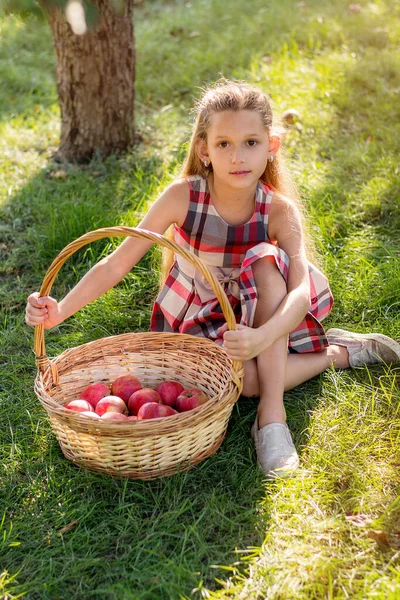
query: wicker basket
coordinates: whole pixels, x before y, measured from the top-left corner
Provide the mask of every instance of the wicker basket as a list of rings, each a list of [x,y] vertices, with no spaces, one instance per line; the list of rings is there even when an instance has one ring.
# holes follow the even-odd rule
[[[35,383],[35,392],[47,412],[63,453],[67,458],[86,469],[104,472],[110,475],[144,479],[151,479],[186,470],[216,452],[225,435],[230,414],[242,388],[243,367],[240,362],[231,361],[223,348],[207,339],[184,334],[156,333],[131,333],[104,338],[67,350],[51,361],[46,355],[43,324],[35,327],[34,347],[38,371]],[[194,410],[165,418],[128,422],[114,422],[91,419],[64,408],[65,402],[79,397],[86,386],[95,381],[111,382],[119,376],[128,373],[136,375],[144,387],[154,387],[163,380],[177,380],[187,387],[198,387],[208,395],[208,402]],[[90,242],[110,236],[129,236],[148,240],[166,247],[181,255],[197,267],[210,283],[219,301],[230,330],[236,327],[235,317],[226,295],[213,273],[195,256],[161,235],[146,230],[124,227],[112,227],[89,232],[68,245],[53,262],[46,275],[39,296],[48,296],[59,269],[73,253]]]

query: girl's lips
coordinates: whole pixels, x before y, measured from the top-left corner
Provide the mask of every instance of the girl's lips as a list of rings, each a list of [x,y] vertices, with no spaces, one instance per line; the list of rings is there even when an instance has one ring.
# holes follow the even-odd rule
[[[237,176],[242,176],[246,175],[250,173],[250,171],[237,171],[233,172],[230,172],[230,174]]]

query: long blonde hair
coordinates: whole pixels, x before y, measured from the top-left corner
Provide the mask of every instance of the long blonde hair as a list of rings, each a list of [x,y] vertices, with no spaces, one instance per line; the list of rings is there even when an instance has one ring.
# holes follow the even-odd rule
[[[195,117],[192,133],[186,157],[179,174],[180,179],[197,174],[206,178],[212,169],[212,165],[206,168],[198,155],[196,148],[196,142],[200,139],[207,143],[207,132],[213,114],[225,111],[253,110],[259,113],[270,137],[276,136],[280,137],[284,130],[279,123],[273,122],[273,115],[269,97],[263,91],[242,81],[233,81],[223,78],[203,90],[203,95],[195,104],[192,110]],[[304,210],[296,187],[286,169],[284,159],[280,150],[275,156],[273,162],[268,162],[260,179],[274,190],[296,204],[302,214],[304,227]],[[164,281],[173,262],[173,253],[163,248],[162,281]],[[310,254],[314,254],[312,245],[305,230],[306,246]],[[172,237],[172,227],[167,236]]]

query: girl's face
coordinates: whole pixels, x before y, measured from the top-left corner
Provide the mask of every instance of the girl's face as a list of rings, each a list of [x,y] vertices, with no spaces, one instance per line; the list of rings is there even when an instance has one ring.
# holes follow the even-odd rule
[[[199,140],[197,148],[201,161],[208,160],[212,165],[215,178],[235,188],[244,188],[257,182],[264,172],[270,153],[275,151],[270,145],[268,132],[263,123],[260,114],[253,110],[229,111],[231,110],[212,114],[210,121],[210,125],[207,131],[207,144]]]

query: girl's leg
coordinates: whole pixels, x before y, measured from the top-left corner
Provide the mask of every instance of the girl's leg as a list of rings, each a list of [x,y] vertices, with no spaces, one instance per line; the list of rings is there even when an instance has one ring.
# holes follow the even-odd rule
[[[287,391],[318,375],[331,366],[337,369],[349,368],[348,350],[343,346],[335,345],[331,345],[323,351],[313,353],[299,354],[288,354],[287,361],[284,390]],[[260,396],[260,385],[256,358],[243,363],[244,369],[244,380],[243,395],[250,396]]]
[[[287,349],[288,341],[286,335],[276,340],[273,344],[256,356],[258,377],[260,392],[260,401],[258,407],[258,425],[260,429],[271,423],[286,423],[286,414],[283,401],[283,395],[285,387],[287,362]],[[274,313],[287,293],[286,284],[272,257],[258,260],[254,263],[253,268],[258,297],[257,306],[253,326],[258,327],[265,323]]]
[[[288,354],[288,361],[287,376],[285,382],[285,391],[289,390],[306,381],[318,375],[327,369],[332,366],[336,369],[342,369],[349,368],[349,357],[347,349],[343,346],[335,345],[331,345],[323,351],[301,354]]]
[[[258,415],[251,432],[255,443],[258,463],[265,474],[270,478],[292,476],[299,464],[299,458],[289,431],[286,425],[286,414],[283,401],[283,396],[286,379],[288,336],[284,335],[256,357],[258,377],[260,388],[260,401],[258,407]],[[275,264],[275,260],[265,259],[259,259],[253,267],[258,296],[258,300],[253,327],[258,327],[264,323],[272,316],[287,293],[286,284]]]
[[[287,336],[283,336],[254,359],[244,363],[244,383],[243,394],[249,396],[260,395],[259,416],[259,423],[260,427],[271,422],[285,422],[286,416],[283,401],[283,392],[289,390],[321,373],[331,366],[340,369],[349,368],[349,356],[346,347],[341,345],[331,345],[323,351],[301,354],[287,354]],[[256,260],[253,266],[253,270],[258,296],[258,301],[253,326],[258,327],[265,323],[273,314],[287,293],[286,284],[272,257]]]

